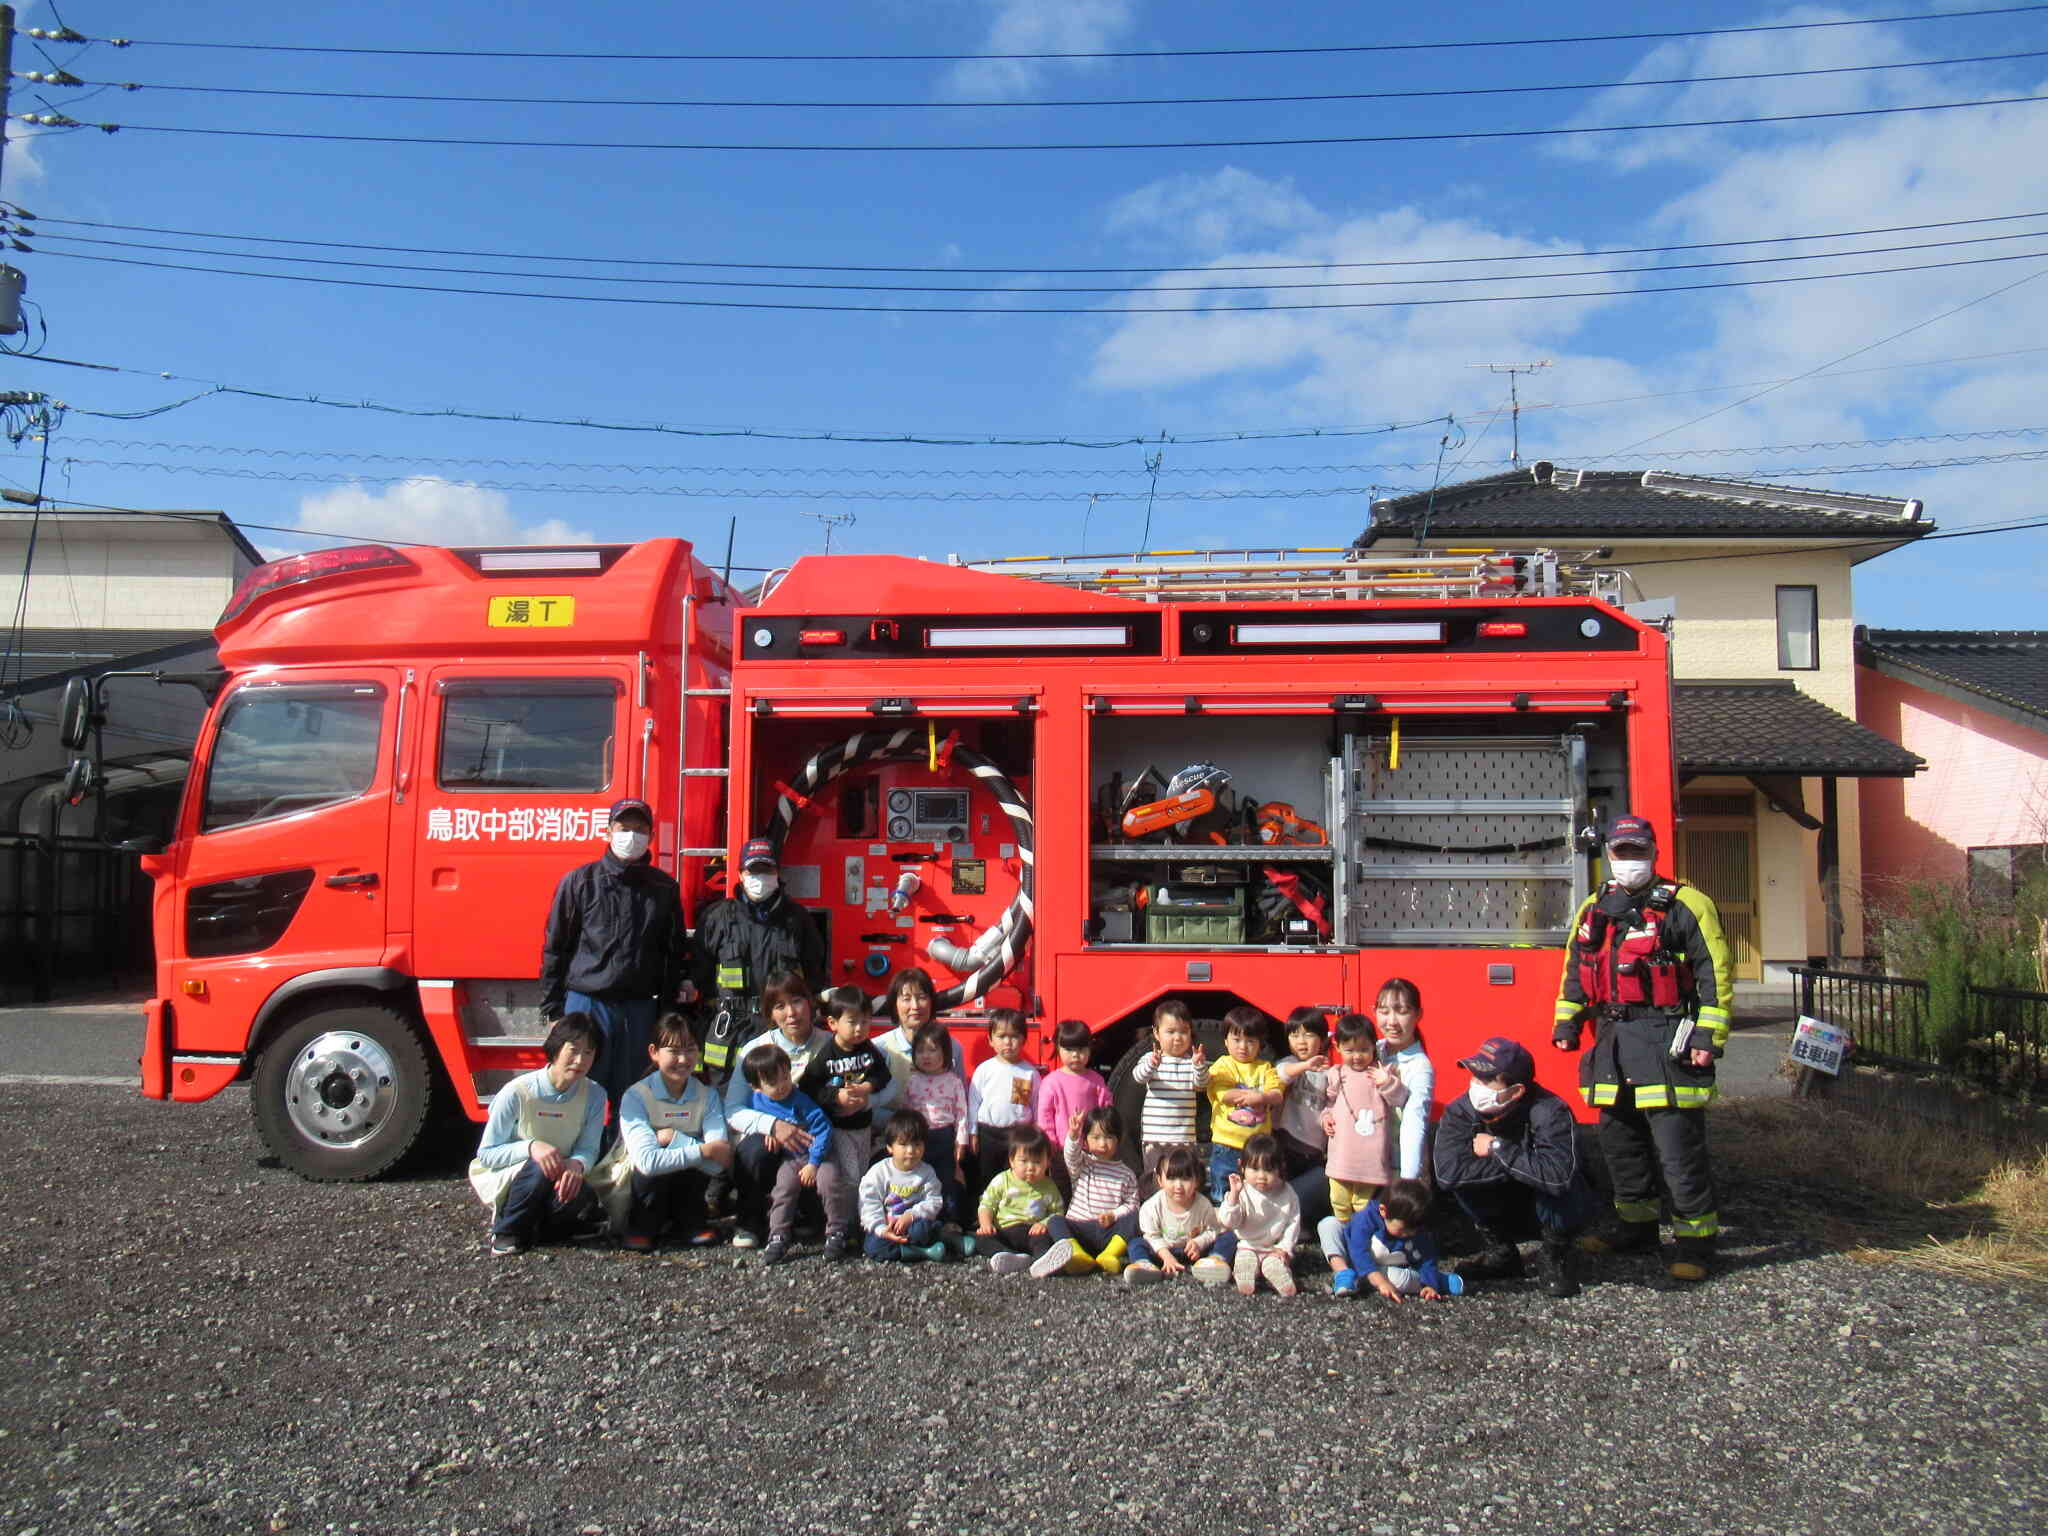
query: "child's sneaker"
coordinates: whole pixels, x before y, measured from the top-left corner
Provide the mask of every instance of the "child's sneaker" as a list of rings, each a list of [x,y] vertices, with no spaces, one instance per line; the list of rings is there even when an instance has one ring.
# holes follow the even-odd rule
[[[736,1228],[733,1239],[734,1248],[740,1250],[752,1250],[760,1248],[763,1243],[763,1236],[757,1231],[744,1228]]]
[[[841,1263],[854,1256],[843,1234],[828,1234],[824,1240],[823,1251],[823,1260],[828,1263]]]
[[[1207,1287],[1217,1287],[1228,1283],[1231,1278],[1231,1267],[1226,1261],[1213,1255],[1207,1255],[1190,1265],[1190,1272],[1194,1279]]]
[[[1356,1297],[1360,1287],[1359,1276],[1354,1269],[1346,1268],[1335,1273],[1330,1291],[1334,1297],[1345,1298]],[[1456,1277],[1452,1275],[1451,1280],[1456,1281]]]
[[[1077,1251],[1073,1241],[1066,1239],[1056,1240],[1042,1255],[1028,1265],[1032,1278],[1043,1280],[1062,1273],[1074,1259]]]
[[[941,1262],[949,1257],[950,1250],[945,1240],[941,1239],[924,1246],[910,1248],[910,1252],[921,1255],[925,1260],[932,1262]]]
[[[761,1262],[764,1267],[772,1267],[780,1264],[787,1256],[789,1244],[785,1237],[777,1235],[769,1238],[760,1253]]]
[[[650,1256],[654,1253],[656,1244],[654,1238],[646,1234],[632,1233],[624,1236],[621,1241],[621,1247],[627,1253],[646,1256]]]
[[[1444,1294],[1452,1297],[1461,1296],[1464,1291],[1464,1277],[1452,1271],[1445,1276]]]
[[[989,1266],[992,1273],[999,1276],[1012,1275],[1032,1269],[1033,1262],[1028,1255],[1011,1251],[1006,1251],[991,1256]]]
[[[1124,1266],[1122,1270],[1122,1282],[1128,1286],[1146,1286],[1162,1281],[1166,1278],[1163,1270],[1156,1265],[1141,1260]]]
[[[942,1243],[950,1249],[950,1256],[963,1261],[973,1256],[976,1251],[974,1237],[970,1234],[958,1231],[951,1231],[942,1238]]]
[[[494,1257],[502,1257],[515,1256],[523,1252],[526,1246],[519,1238],[508,1234],[493,1234],[488,1241],[488,1253]]]

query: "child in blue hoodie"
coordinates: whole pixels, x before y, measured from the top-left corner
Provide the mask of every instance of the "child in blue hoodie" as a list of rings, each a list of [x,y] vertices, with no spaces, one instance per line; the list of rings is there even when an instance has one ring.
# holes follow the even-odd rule
[[[1393,1180],[1380,1199],[1368,1202],[1345,1226],[1344,1245],[1349,1267],[1336,1274],[1332,1287],[1334,1296],[1356,1295],[1362,1281],[1391,1302],[1399,1303],[1411,1295],[1429,1301],[1463,1293],[1462,1280],[1439,1269],[1437,1244],[1426,1228],[1430,1199],[1428,1188],[1417,1179]]]
[[[769,1239],[762,1251],[762,1263],[771,1267],[786,1258],[795,1223],[800,1189],[817,1187],[819,1169],[831,1152],[832,1125],[824,1110],[796,1088],[789,1057],[772,1043],[751,1048],[742,1061],[742,1075],[752,1091],[748,1107],[760,1115],[800,1125],[811,1137],[806,1153],[784,1153],[774,1180],[769,1215]]]

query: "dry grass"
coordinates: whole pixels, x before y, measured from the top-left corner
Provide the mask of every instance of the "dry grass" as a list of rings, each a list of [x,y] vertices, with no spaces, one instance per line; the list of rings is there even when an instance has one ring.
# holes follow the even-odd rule
[[[1880,1123],[1848,1109],[1821,1103],[1772,1100],[1731,1103],[1715,1112],[1714,1141],[1717,1170],[1734,1202],[1771,1210],[1819,1240],[1865,1262],[1906,1262],[1980,1280],[2048,1284],[2048,1149],[2017,1156],[2012,1149],[1906,1116],[1888,1116]]]

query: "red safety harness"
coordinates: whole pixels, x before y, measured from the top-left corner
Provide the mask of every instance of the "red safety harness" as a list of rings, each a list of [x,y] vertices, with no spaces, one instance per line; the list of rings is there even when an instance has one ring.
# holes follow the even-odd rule
[[[1680,890],[1679,882],[1659,881],[1643,902],[1635,926],[1625,926],[1595,904],[1589,905],[1576,933],[1579,983],[1587,1001],[1595,1005],[1630,1004],[1679,1009],[1693,990],[1693,970],[1683,956],[1670,952],[1662,930]]]

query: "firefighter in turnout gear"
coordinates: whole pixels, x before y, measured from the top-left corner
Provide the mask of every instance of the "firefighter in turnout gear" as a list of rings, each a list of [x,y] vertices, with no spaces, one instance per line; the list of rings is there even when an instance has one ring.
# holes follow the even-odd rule
[[[1577,910],[1556,1006],[1553,1044],[1562,1051],[1578,1050],[1589,1018],[1594,1031],[1591,1049],[1581,1062],[1581,1094],[1599,1113],[1599,1139],[1613,1182],[1616,1224],[1612,1235],[1586,1240],[1591,1251],[1633,1251],[1655,1247],[1659,1233],[1658,1173],[1670,1198],[1676,1252],[1668,1269],[1675,1280],[1705,1279],[1719,1226],[1706,1139],[1704,1108],[1716,1096],[1715,1065],[1727,1042],[1732,974],[1729,952],[1715,905],[1701,890],[1655,873],[1656,839],[1652,825],[1638,816],[1620,816],[1606,835],[1610,878]]]
[[[748,1036],[759,1031],[755,1013],[760,988],[778,972],[797,971],[815,993],[829,983],[826,946],[813,917],[783,890],[774,845],[766,838],[753,838],[742,847],[740,888],[730,897],[709,905],[701,915],[696,936],[698,994],[714,1000],[704,1027],[701,1073],[708,1082],[719,1085],[731,1076]]]

